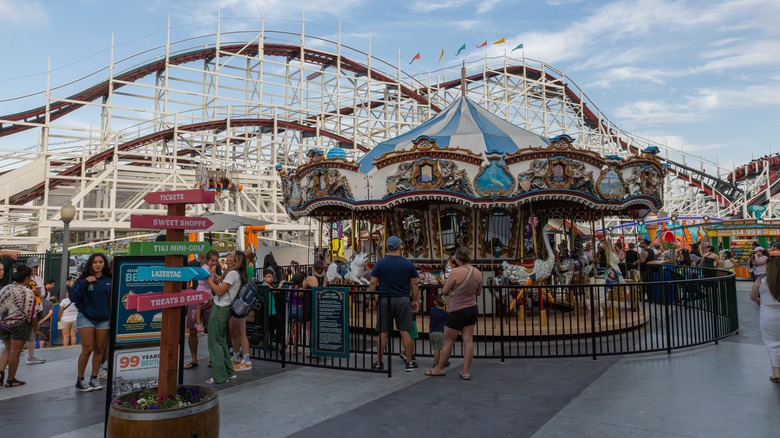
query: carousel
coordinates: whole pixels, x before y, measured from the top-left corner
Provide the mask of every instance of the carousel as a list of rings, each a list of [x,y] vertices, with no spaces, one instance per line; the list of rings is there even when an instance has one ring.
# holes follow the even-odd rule
[[[320,225],[321,247],[334,248],[333,241],[343,242],[345,260],[356,270],[365,270],[384,255],[383,242],[392,234],[404,239],[402,254],[416,263],[423,284],[441,284],[449,271],[448,261],[460,245],[471,250],[473,263],[481,269],[488,284],[531,286],[593,281],[587,273],[595,270],[582,250],[583,243],[595,237],[582,232],[612,216],[640,218],[659,209],[662,203],[664,167],[656,157],[658,150],[653,147],[628,157],[602,156],[591,150],[578,148],[572,137],[563,134],[549,139],[515,126],[488,111],[463,95],[445,110],[411,131],[381,143],[357,160],[351,160],[343,149],[309,150],[306,162],[294,169],[277,168],[283,189],[283,201],[291,218],[313,217]],[[499,306],[517,308],[534,302],[543,308],[546,301],[566,305],[574,301],[538,290],[535,298],[505,288],[493,293],[495,299],[481,305],[483,314],[492,314]],[[329,251],[325,261],[334,261],[335,251]],[[357,282],[363,275],[349,274]]]

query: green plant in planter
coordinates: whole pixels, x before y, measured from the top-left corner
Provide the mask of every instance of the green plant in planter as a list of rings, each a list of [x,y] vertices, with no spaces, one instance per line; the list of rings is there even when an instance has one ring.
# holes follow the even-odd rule
[[[113,401],[116,405],[124,408],[142,410],[151,410],[168,409],[184,407],[197,403],[201,401],[209,395],[203,393],[196,387],[182,385],[178,387],[175,395],[158,398],[158,392],[157,388],[151,388],[135,393],[123,396]]]

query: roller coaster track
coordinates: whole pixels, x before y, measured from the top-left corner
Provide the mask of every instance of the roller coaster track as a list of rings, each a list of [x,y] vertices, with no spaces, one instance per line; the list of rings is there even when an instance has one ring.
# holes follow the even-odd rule
[[[261,48],[256,44],[231,44],[217,48],[213,47],[190,51],[172,56],[167,60],[154,61],[115,76],[113,82],[108,80],[62,100],[49,105],[49,120],[53,121],[82,107],[87,103],[107,97],[112,86],[115,90],[149,75],[163,72],[167,65],[180,65],[196,61],[212,59],[217,56],[258,56]],[[365,65],[341,56],[288,44],[264,43],[261,50],[264,55],[283,57],[289,59],[301,59],[305,62],[320,65],[324,69],[339,64],[343,70],[359,75],[365,75],[375,80],[397,86],[403,96],[429,108],[434,112],[440,112],[441,108],[430,101],[424,88],[415,90]],[[741,188],[736,185],[675,161],[660,158],[668,163],[668,169],[679,178],[714,198],[719,204],[728,207],[743,194]],[[635,154],[639,152],[637,147],[630,144],[596,115],[570,86],[564,83],[563,88],[566,101],[576,114],[581,116],[587,128],[601,131],[622,148]],[[0,117],[0,119],[23,124],[7,123],[0,125],[0,137],[22,132],[45,122],[47,107],[41,106],[34,109]],[[467,77],[467,81],[477,81],[507,73],[524,75],[529,78],[538,79],[544,78],[549,82],[562,81],[549,73],[522,64],[499,70],[488,71]],[[119,151],[124,152],[153,142],[173,139],[173,129],[167,129],[118,145]],[[14,205],[22,205],[42,195],[46,185],[42,183],[12,200]],[[224,120],[181,126],[181,130],[212,130],[225,129],[228,122]],[[358,108],[374,108],[384,103],[369,101],[352,107],[341,108],[338,112],[322,114],[321,117],[350,114]],[[275,121],[277,128],[313,132],[315,128],[304,123]],[[229,121],[231,125],[268,127],[274,120],[238,119]],[[112,158],[115,149],[110,149],[92,156],[85,161],[86,168]],[[319,129],[320,134],[345,144],[353,144],[353,140]],[[81,175],[82,165],[75,165],[59,173],[63,177]],[[438,84],[439,89],[450,89],[459,87],[462,83],[459,79]],[[67,180],[54,177],[48,184],[51,189]],[[359,150],[367,151],[366,145],[355,145]],[[307,118],[303,122],[311,122],[315,118]]]
[[[177,131],[201,132],[208,131],[217,131],[226,129],[229,125],[233,127],[251,127],[287,129],[311,133],[316,131],[315,127],[292,122],[287,122],[270,119],[232,119],[230,120],[218,120],[181,126],[160,131],[123,143],[117,147],[117,152],[127,152],[156,142],[173,140]],[[46,184],[42,182],[19,196],[11,200],[13,205],[23,205],[43,195]],[[81,176],[83,166],[79,163],[68,168],[59,174],[60,178],[53,178],[49,180],[49,188],[53,189],[69,180],[61,177],[70,177]],[[89,168],[97,164],[111,159],[115,150],[111,148],[92,156],[85,161],[83,168]],[[327,131],[320,130],[320,135],[330,138],[345,144],[353,144],[352,140]],[[357,143],[356,147],[364,152],[369,150],[364,146]],[[184,151],[185,153],[194,151],[190,149]]]
[[[396,84],[404,96],[424,105],[429,105],[434,112],[440,112],[442,108],[431,104],[427,99],[408,87],[375,70],[350,59],[323,52],[288,44],[266,43],[262,49],[264,55],[283,57],[289,59],[302,59],[306,62],[327,67],[340,63],[342,69],[360,75],[367,75],[372,79],[390,84]],[[216,57],[241,55],[246,56],[256,56],[260,53],[258,45],[234,44],[215,48],[206,48],[172,56],[168,61],[162,60],[152,62],[115,76],[113,88],[117,89],[130,82],[134,82],[147,76],[164,71],[167,65],[180,65],[196,61],[212,59]],[[84,106],[84,102],[92,102],[109,95],[110,81],[106,81],[71,96],[65,100],[52,103],[49,107],[51,122]],[[30,110],[0,117],[3,120],[33,124],[45,123],[46,107],[42,106]],[[0,137],[24,131],[34,126],[25,124],[8,124],[0,127]],[[353,111],[348,108],[344,114]]]

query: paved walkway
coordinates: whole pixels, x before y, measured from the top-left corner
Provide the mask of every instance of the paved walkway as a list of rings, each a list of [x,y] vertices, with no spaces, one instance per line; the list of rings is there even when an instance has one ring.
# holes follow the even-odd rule
[[[741,333],[718,344],[674,352],[598,358],[508,360],[502,364],[499,360],[481,359],[474,362],[471,382],[458,379],[460,361],[454,360],[445,378],[427,378],[423,374],[431,359],[421,359],[421,370],[413,373],[398,372],[391,378],[375,374],[287,366],[256,361],[253,371],[240,373],[238,380],[220,387],[221,436],[304,437],[338,436],[343,437],[453,437],[458,436],[537,437],[780,437],[780,386],[769,383],[769,364],[758,330],[758,308],[747,298],[749,283],[738,283]],[[3,437],[102,437],[104,392],[78,393],[73,390],[76,348],[56,348],[43,351],[46,364],[20,367],[19,378],[29,381],[27,386],[0,390],[0,429]],[[201,382],[208,377],[208,368],[203,366],[185,373],[187,382]]]

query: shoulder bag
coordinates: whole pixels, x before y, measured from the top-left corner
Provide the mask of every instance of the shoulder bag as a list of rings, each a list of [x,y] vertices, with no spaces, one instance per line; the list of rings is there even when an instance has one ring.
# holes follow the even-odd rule
[[[449,306],[449,300],[459,294],[464,286],[468,282],[473,272],[474,268],[472,265],[469,269],[469,272],[467,276],[461,284],[451,290],[446,294],[441,295],[442,300],[445,306]]]

